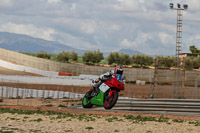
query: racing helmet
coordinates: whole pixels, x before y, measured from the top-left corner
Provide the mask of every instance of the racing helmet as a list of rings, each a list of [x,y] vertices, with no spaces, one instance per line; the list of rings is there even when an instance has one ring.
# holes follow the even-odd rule
[[[114,72],[116,73],[114,74],[118,74],[122,75],[123,73],[123,68],[120,66],[116,66]]]

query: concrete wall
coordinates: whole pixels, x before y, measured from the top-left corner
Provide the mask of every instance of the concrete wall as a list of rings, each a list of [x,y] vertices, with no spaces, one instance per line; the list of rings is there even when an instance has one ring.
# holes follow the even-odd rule
[[[26,55],[16,52],[0,48],[0,59],[13,63],[43,70],[50,71],[63,72],[67,72],[75,74],[82,74],[99,75],[106,72],[111,70],[115,68],[113,67],[93,66],[77,64],[62,63],[48,60],[40,58],[30,56]],[[147,82],[152,81],[152,80],[154,76],[154,70],[152,69],[132,68],[124,68],[124,73],[128,81],[142,80],[149,81]],[[159,70],[158,73],[158,78],[160,82],[164,81],[171,82],[175,79],[173,79],[174,75],[174,71],[170,70]],[[190,80],[195,81],[196,78],[199,73],[200,72],[188,71],[186,73],[186,80]]]

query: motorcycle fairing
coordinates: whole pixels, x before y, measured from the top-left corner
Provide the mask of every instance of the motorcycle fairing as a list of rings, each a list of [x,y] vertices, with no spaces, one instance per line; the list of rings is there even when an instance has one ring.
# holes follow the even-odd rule
[[[104,104],[104,93],[101,89],[99,93],[99,94],[91,99],[90,102],[95,105],[98,105],[103,106]]]
[[[102,83],[99,87],[100,90],[105,93],[110,87],[104,83]]]

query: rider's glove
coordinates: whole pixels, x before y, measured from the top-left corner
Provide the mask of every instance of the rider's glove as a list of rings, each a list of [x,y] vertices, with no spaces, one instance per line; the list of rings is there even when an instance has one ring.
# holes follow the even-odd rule
[[[110,78],[112,74],[110,72],[106,72],[105,74],[100,75],[99,79],[101,80],[105,80],[109,79],[109,76]]]
[[[103,80],[104,75],[103,74],[98,77],[100,78],[98,79]]]
[[[111,73],[110,72],[107,72],[103,75],[107,77],[111,76]]]

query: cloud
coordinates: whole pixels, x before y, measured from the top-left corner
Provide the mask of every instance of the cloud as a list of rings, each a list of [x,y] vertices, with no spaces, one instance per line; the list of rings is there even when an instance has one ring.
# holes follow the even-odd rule
[[[38,28],[31,24],[26,25],[11,23],[13,22],[7,22],[9,23],[0,26],[0,31],[7,32],[22,34],[24,34],[32,36],[38,38],[42,38],[48,40],[53,40],[51,36],[51,35],[56,33],[55,32],[53,29],[48,28],[44,29],[46,28]]]
[[[126,39],[126,38],[121,41],[120,46],[128,48],[142,46],[145,44],[147,44],[145,43],[149,40],[152,40],[153,39],[152,35],[151,35],[147,33],[142,33],[140,34],[136,37],[134,41],[130,42],[132,41],[128,41],[128,39]]]
[[[128,38],[126,38],[122,40],[120,44],[121,48],[122,47],[128,48],[135,45],[134,42],[131,42],[126,39]]]
[[[10,7],[12,5],[12,1],[10,0],[0,0],[0,7]]]
[[[77,0],[0,0],[0,31],[4,31],[29,35],[49,40],[58,41],[70,46],[81,48],[81,49],[92,50],[98,49],[108,51],[118,50],[125,47],[130,49],[139,50],[144,53],[148,54],[155,53],[153,54],[165,53],[167,54],[174,53],[175,49],[176,31],[176,10],[169,10],[169,2],[184,4],[187,3],[189,7],[188,11],[184,11],[183,18],[183,48],[188,49],[190,43],[192,43],[199,46],[199,42],[197,37],[199,34],[200,28],[199,24],[200,20],[199,16],[200,0],[166,0],[168,1],[154,0],[149,1],[143,0],[95,0],[83,0],[85,1]]]
[[[49,3],[57,3],[61,1],[62,0],[48,0]]]
[[[139,2],[141,1],[133,0],[118,0],[119,3],[114,6],[116,10],[125,11],[135,11],[140,9],[140,7]]]
[[[93,34],[95,32],[96,26],[96,22],[92,21],[88,21],[88,22],[82,24],[81,28],[82,32],[86,33],[87,34]]]
[[[200,34],[197,34],[197,35],[189,37],[186,41],[187,45],[196,45],[199,49],[200,47]]]
[[[163,45],[167,45],[171,42],[173,41],[173,37],[170,35],[166,33],[162,32],[158,33],[159,38],[161,42]]]
[[[120,26],[115,24],[114,24],[109,28],[112,30],[116,31],[120,30]]]
[[[94,49],[96,49],[96,46],[91,44],[91,43],[83,38],[74,36],[70,34],[66,33],[62,33],[60,32],[58,33],[53,35],[53,36],[57,42],[59,42],[72,47],[74,48],[83,49],[83,50],[85,49],[89,50]]]

